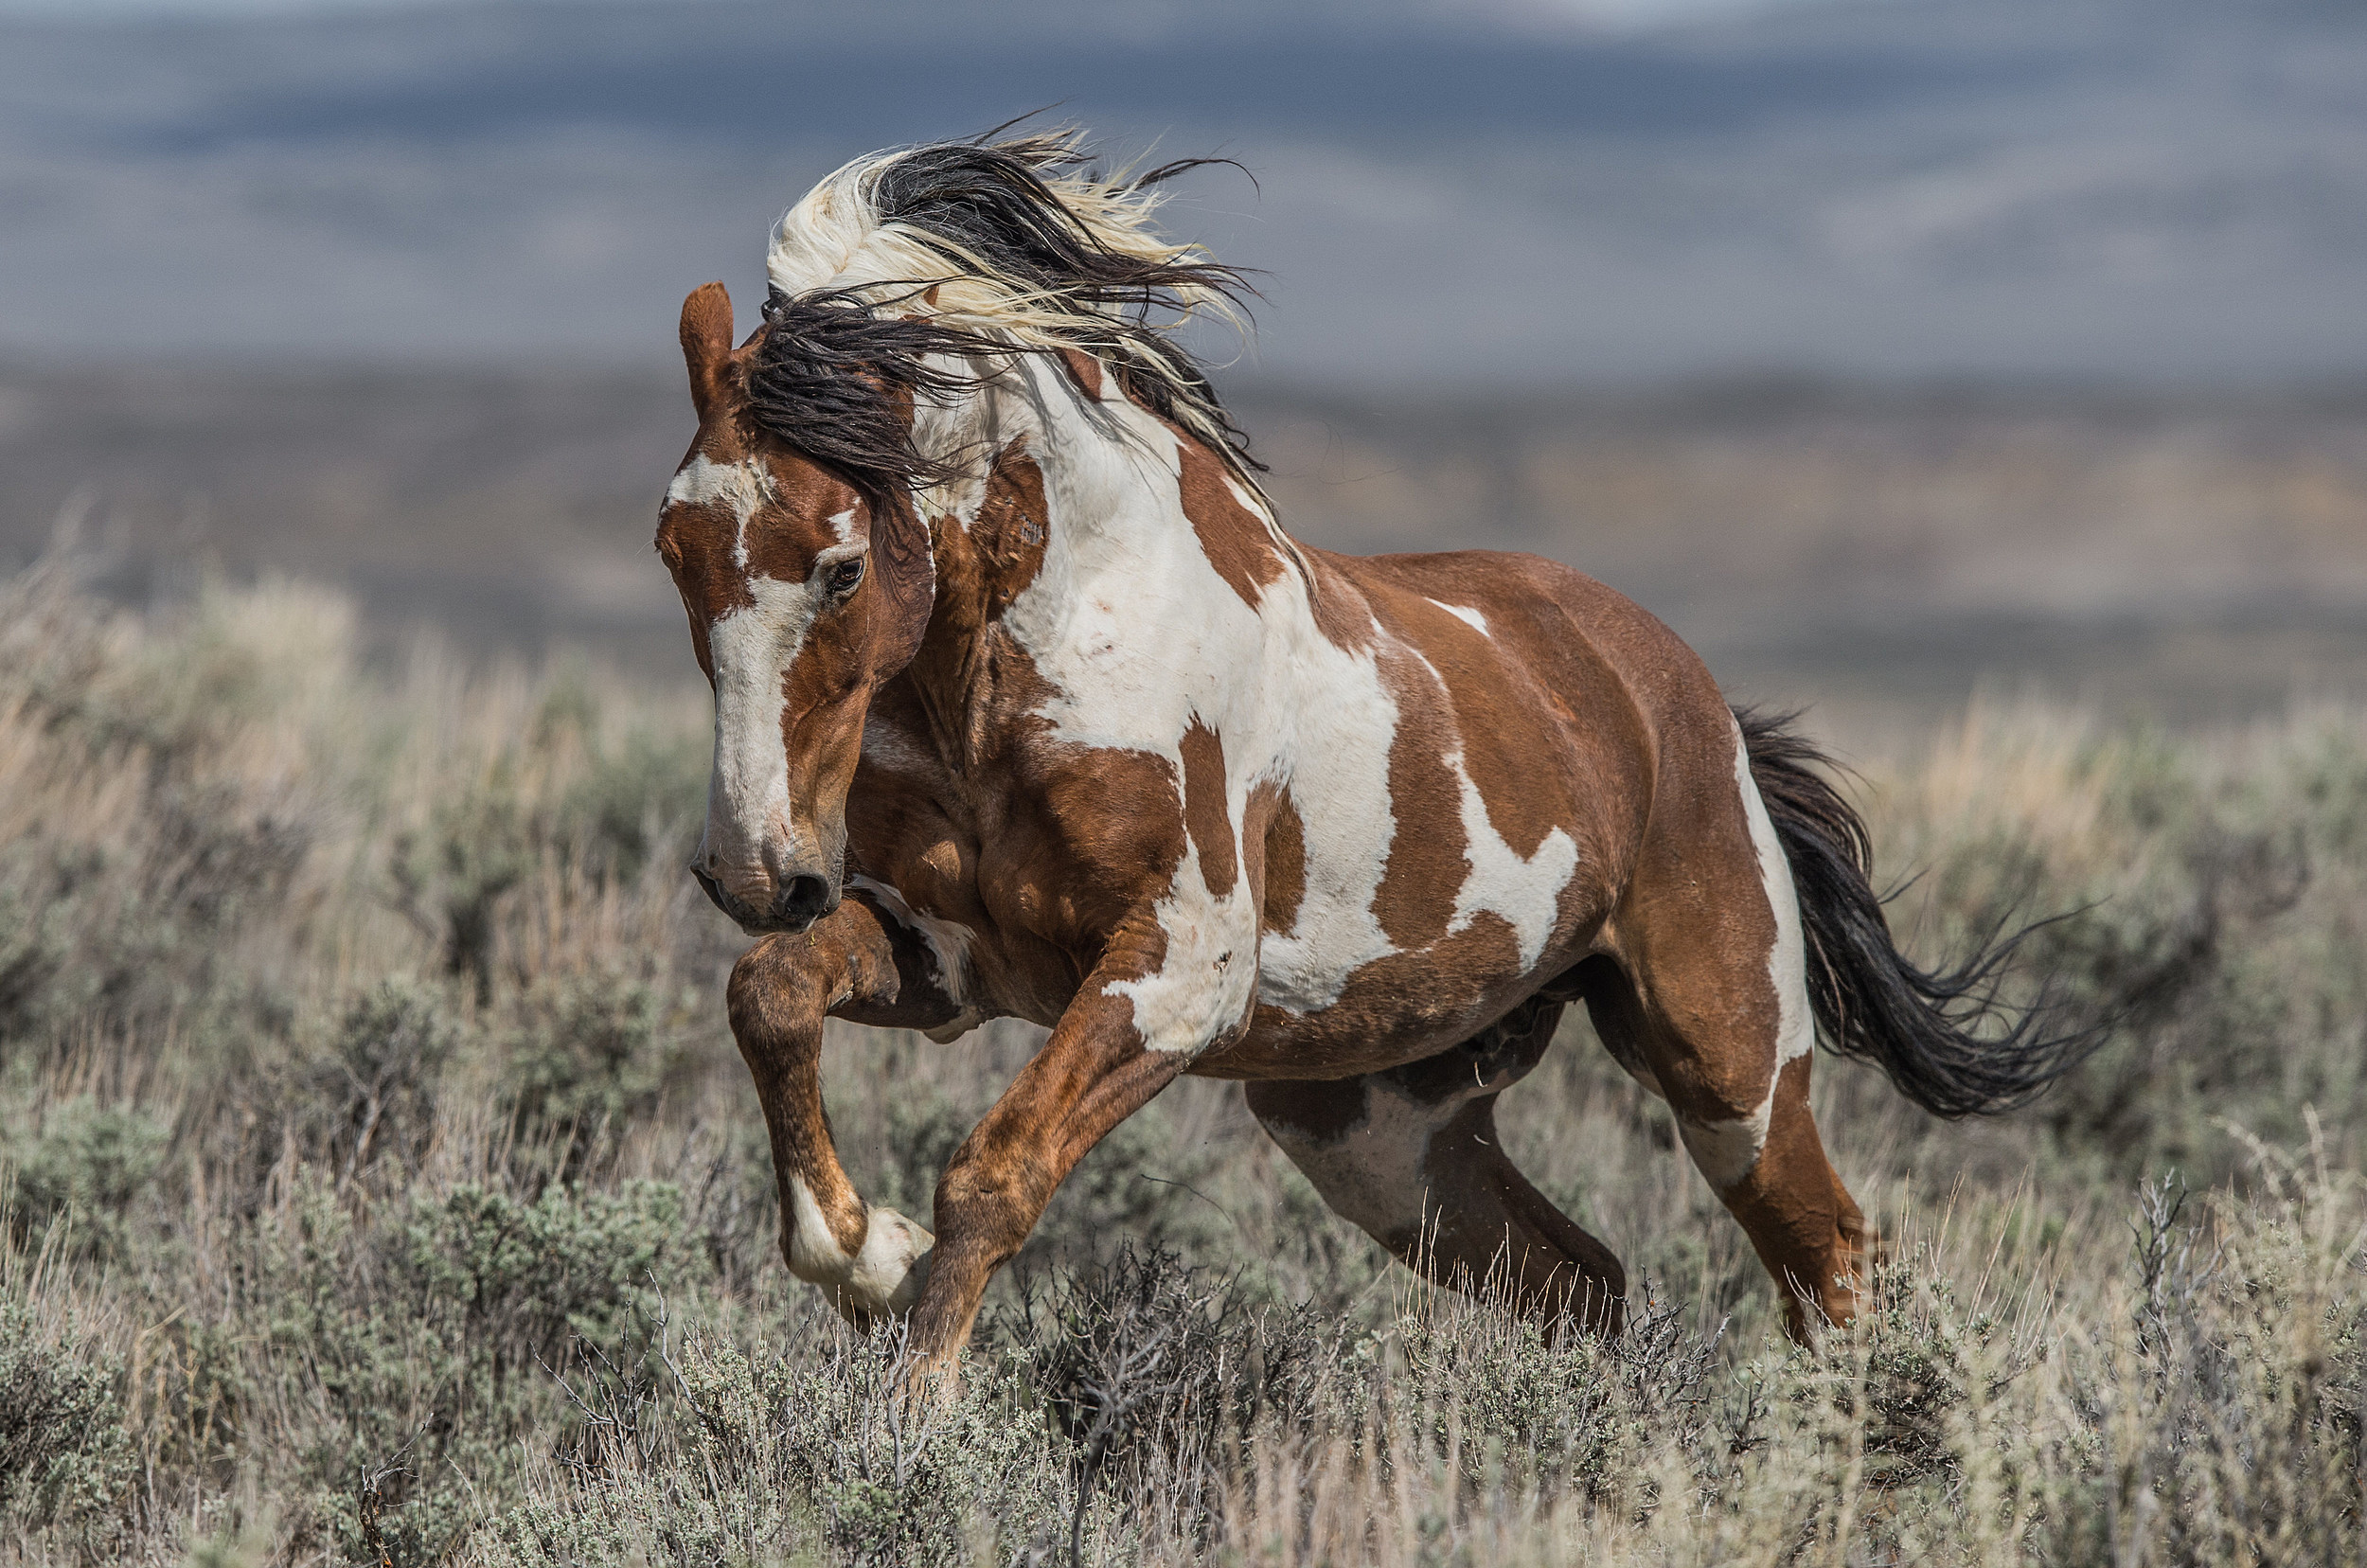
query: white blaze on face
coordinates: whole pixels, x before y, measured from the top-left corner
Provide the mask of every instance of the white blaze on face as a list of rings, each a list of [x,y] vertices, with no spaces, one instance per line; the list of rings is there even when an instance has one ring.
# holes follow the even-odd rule
[[[784,727],[785,679],[819,607],[820,592],[810,583],[792,583],[754,577],[746,582],[754,602],[719,617],[707,630],[715,679],[715,750],[703,860],[711,855],[720,879],[733,886],[732,874],[771,870],[767,846],[795,850],[797,830],[792,820]]]
[[[1769,953],[1768,971],[1777,1007],[1773,1076],[1814,1047],[1814,1019],[1806,990],[1804,936],[1796,890],[1785,852],[1749,768],[1747,752],[1738,729],[1735,738],[1736,780],[1776,934]],[[1749,1175],[1763,1150],[1771,1124],[1775,1083],[1771,1075],[1767,1096],[1750,1115],[1729,1121],[1700,1124],[1680,1120],[1680,1130],[1696,1163],[1714,1186],[1723,1191]]]
[[[826,599],[819,580],[826,568],[863,548],[852,540],[852,508],[830,519],[838,543],[821,552],[808,579],[796,583],[750,573],[743,579],[749,602],[727,612],[707,626],[707,638],[715,687],[715,743],[708,816],[700,849],[700,862],[735,893],[769,879],[782,863],[803,851],[815,852],[811,827],[792,821],[784,727],[786,677]],[[734,562],[748,573],[750,525],[774,492],[768,469],[755,458],[721,464],[696,454],[677,474],[667,491],[669,504],[727,507],[735,519]]]

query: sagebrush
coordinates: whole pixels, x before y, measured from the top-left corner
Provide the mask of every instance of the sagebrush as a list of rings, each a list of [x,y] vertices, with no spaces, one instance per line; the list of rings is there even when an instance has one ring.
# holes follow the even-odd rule
[[[2105,1048],[2046,1100],[2002,1121],[1936,1124],[1863,1070],[1820,1061],[1820,1120],[1892,1244],[1864,1322],[1798,1351],[1746,1245],[1679,1150],[1666,1114],[1611,1067],[1580,1021],[1503,1110],[1521,1165],[1637,1274],[1633,1327],[1618,1342],[1550,1345],[1488,1304],[1431,1293],[1323,1208],[1223,1084],[1182,1082],[1095,1151],[995,1291],[958,1399],[918,1407],[898,1398],[896,1334],[859,1339],[777,1264],[770,1152],[721,1010],[738,938],[679,870],[703,802],[704,692],[572,663],[473,668],[425,645],[367,658],[347,602],[300,584],[213,588],[147,615],[100,607],[52,562],[8,586],[0,642],[0,1559],[39,1562],[2333,1562],[2362,1555],[2361,1137],[2367,1115],[2367,715],[2328,704],[2209,736],[2130,728],[2066,708],[1987,704],[1911,741],[1858,745],[1860,795],[1901,894],[1894,915],[1927,958],[2007,918],[2069,910],[2031,938],[2015,984],[2109,1028]],[[832,1037],[828,1077],[839,1143],[872,1199],[923,1213],[937,1167],[1037,1038],[999,1025],[954,1045],[854,1029]]]

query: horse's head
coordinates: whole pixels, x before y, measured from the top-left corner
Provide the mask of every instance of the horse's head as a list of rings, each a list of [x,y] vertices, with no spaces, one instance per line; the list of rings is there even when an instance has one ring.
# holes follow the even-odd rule
[[[872,691],[910,661],[928,618],[934,585],[926,534],[902,496],[863,490],[766,430],[750,413],[749,370],[755,344],[732,349],[732,305],[721,283],[692,292],[684,306],[680,330],[700,423],[697,437],[667,491],[655,542],[687,610],[695,653],[716,694],[715,746],[706,825],[690,869],[718,906],[748,931],[800,931],[839,904],[845,866],[845,809]]]

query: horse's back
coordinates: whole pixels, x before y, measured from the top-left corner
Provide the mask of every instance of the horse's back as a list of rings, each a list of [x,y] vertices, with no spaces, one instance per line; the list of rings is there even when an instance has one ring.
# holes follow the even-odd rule
[[[1504,692],[1495,719],[1538,743],[1564,747],[1574,774],[1594,790],[1616,782],[1618,798],[1633,809],[1616,813],[1624,829],[1639,830],[1657,793],[1704,766],[1723,773],[1731,752],[1732,719],[1715,680],[1700,656],[1656,615],[1616,590],[1569,565],[1525,552],[1469,551],[1404,553],[1340,561],[1374,602],[1418,622],[1404,607],[1415,601],[1451,609],[1487,639],[1486,660]]]

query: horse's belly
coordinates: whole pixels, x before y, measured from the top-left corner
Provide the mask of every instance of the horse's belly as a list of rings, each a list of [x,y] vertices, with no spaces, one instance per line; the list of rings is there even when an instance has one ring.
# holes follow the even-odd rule
[[[1504,916],[1485,910],[1422,946],[1325,968],[1321,955],[1270,935],[1261,956],[1260,1000],[1241,1039],[1195,1061],[1192,1071],[1202,1076],[1237,1078],[1331,1078],[1384,1069],[1423,1059],[1469,1039],[1593,950],[1611,896],[1583,873],[1557,888],[1559,919],[1540,951]]]

